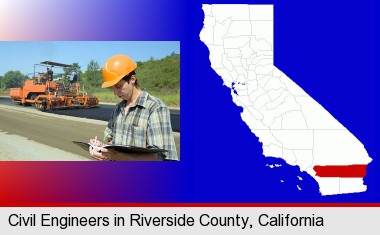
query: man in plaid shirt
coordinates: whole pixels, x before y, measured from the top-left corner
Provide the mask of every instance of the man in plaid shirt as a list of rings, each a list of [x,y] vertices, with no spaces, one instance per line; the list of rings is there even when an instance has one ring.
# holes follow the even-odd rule
[[[153,149],[163,149],[167,151],[154,154],[130,153],[123,153],[111,149],[101,148],[104,144],[100,141],[90,140],[90,144],[101,147],[90,147],[90,154],[95,158],[101,160],[115,159],[116,154],[120,158],[124,158],[127,160],[178,160],[170,119],[170,114],[169,110],[161,100],[151,95],[145,90],[140,88],[136,77],[135,70],[137,66],[130,57],[123,55],[116,55],[107,60],[103,67],[103,74],[104,82],[101,88],[111,87],[115,95],[123,100],[117,105],[105,130],[104,141],[111,144],[124,145]]]

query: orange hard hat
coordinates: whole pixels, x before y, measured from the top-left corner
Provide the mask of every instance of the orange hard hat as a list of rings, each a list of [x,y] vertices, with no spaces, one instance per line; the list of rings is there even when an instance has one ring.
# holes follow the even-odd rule
[[[137,66],[134,62],[129,56],[123,55],[114,55],[106,61],[104,65],[102,70],[103,74],[104,83],[102,84],[102,88],[110,87],[116,84],[117,83],[124,77],[133,71],[137,68]]]

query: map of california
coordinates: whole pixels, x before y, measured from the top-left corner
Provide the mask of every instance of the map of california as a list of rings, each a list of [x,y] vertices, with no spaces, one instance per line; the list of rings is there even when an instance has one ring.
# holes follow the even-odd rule
[[[273,62],[274,55],[273,24],[273,5],[255,5],[219,4],[202,6],[205,15],[203,28],[200,33],[200,40],[208,47],[211,66],[219,76],[223,79],[224,85],[231,89],[232,102],[243,108],[241,118],[258,138],[262,145],[264,156],[280,158],[290,165],[297,166],[317,181],[321,195],[329,195],[364,192],[367,188],[363,181],[366,171],[367,165],[372,161],[362,143],[321,105],[275,66]]]

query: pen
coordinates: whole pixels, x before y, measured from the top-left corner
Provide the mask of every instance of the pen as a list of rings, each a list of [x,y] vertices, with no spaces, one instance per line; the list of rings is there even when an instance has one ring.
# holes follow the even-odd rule
[[[95,136],[94,143],[91,145],[92,147],[97,149],[99,153],[101,150],[100,151],[101,147],[98,146],[97,143],[97,136]]]

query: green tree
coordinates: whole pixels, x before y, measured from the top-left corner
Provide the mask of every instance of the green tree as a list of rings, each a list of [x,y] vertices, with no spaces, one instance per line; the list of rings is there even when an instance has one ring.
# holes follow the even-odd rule
[[[92,59],[87,66],[86,75],[86,80],[88,85],[92,87],[97,88],[101,86],[102,82],[102,73],[99,65],[96,61]]]
[[[6,88],[14,88],[21,87],[26,79],[28,79],[28,76],[24,75],[19,71],[8,71],[4,76],[2,80],[3,80]]]
[[[3,81],[4,77],[2,76],[0,76],[0,91],[4,85],[3,86]]]

